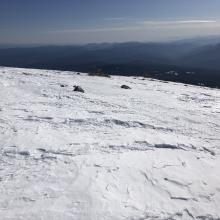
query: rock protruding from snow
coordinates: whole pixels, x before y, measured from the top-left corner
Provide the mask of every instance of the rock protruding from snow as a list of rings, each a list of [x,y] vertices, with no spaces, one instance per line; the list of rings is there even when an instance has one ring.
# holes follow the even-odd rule
[[[74,90],[72,91],[84,93],[85,92],[83,88],[82,90],[82,87],[78,86],[74,86]]]
[[[121,88],[124,89],[130,89],[132,88],[126,85],[122,85]]]

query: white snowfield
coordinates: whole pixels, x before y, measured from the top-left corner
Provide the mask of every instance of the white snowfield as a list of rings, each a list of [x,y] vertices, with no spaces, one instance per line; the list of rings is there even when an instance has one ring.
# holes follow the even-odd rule
[[[220,219],[220,90],[161,81],[130,77],[113,76],[109,78],[91,76],[69,72],[8,68],[0,67],[0,220],[143,220],[148,219],[165,220],[192,220],[215,220]],[[80,85],[86,93],[73,92],[73,85]],[[130,91],[119,87],[124,84],[130,86]]]

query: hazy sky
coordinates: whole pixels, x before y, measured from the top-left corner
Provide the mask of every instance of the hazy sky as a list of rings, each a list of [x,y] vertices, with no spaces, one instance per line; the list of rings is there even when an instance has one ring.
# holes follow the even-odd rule
[[[220,0],[0,0],[0,44],[8,43],[25,44],[35,43],[54,44],[71,44],[95,42],[111,42],[134,41],[157,41],[208,35],[220,35]]]

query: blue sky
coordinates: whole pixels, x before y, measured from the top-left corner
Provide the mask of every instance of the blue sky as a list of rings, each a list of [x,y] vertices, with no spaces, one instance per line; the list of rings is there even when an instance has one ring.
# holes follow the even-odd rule
[[[159,41],[209,35],[220,35],[220,0],[0,0],[0,44],[8,43],[23,44],[72,44],[96,42],[113,42],[136,41]]]

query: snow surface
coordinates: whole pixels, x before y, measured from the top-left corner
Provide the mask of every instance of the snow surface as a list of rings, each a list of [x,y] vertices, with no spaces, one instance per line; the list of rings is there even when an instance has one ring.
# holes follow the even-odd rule
[[[0,67],[0,74],[0,220],[103,220],[186,219],[196,219],[203,220],[220,219],[220,90],[174,83],[141,78],[114,76],[110,78],[89,76],[85,74],[78,75],[72,72],[68,72],[22,69]],[[73,85],[80,85],[86,93],[73,92]],[[119,88],[123,84],[130,86],[132,90],[126,90]]]

